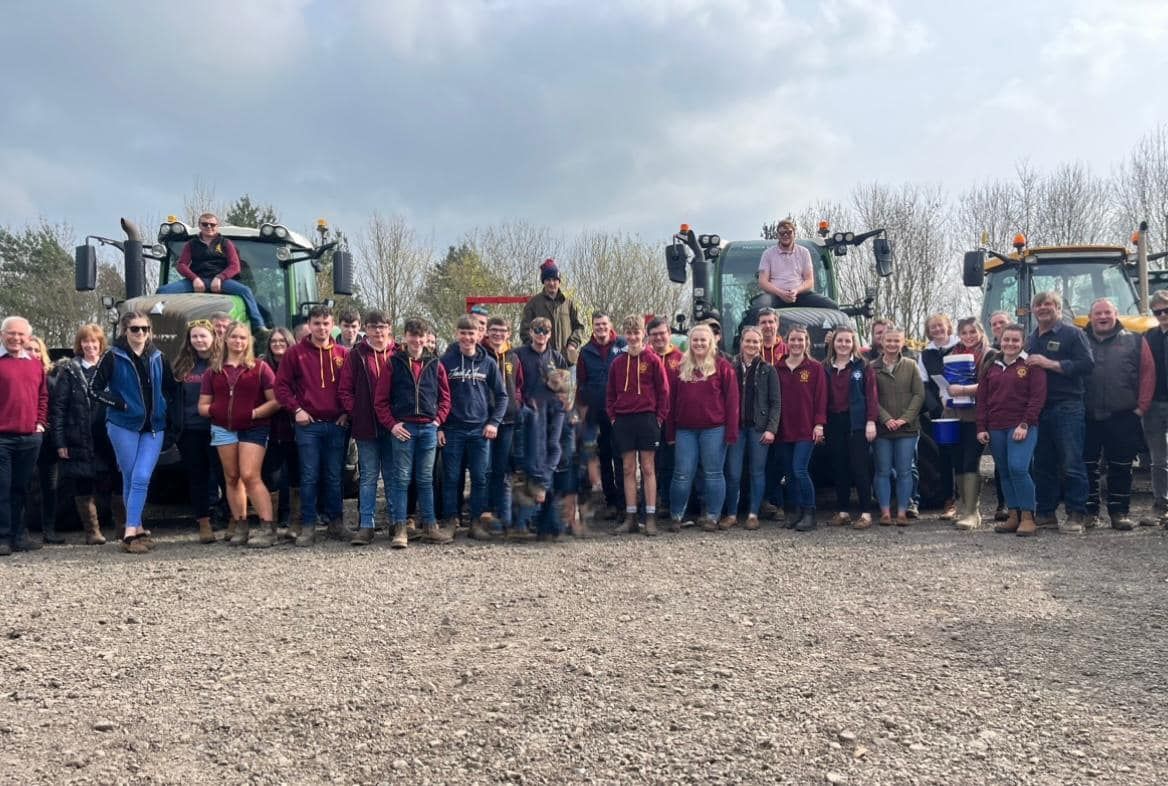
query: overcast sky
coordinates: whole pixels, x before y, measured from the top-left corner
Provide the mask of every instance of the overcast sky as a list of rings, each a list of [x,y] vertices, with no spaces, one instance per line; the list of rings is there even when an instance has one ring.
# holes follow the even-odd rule
[[[1105,175],[1141,135],[1167,121],[1168,3],[1161,1],[989,0],[973,3],[838,0],[831,2],[648,0],[586,2],[406,0],[206,0],[180,4],[135,0],[105,2],[8,1],[0,32],[0,225],[66,221],[79,233],[116,234],[119,215],[151,219],[178,212],[197,178],[227,201],[245,192],[275,205],[284,223],[305,230],[320,215],[353,232],[373,210],[406,215],[423,234],[444,245],[474,226],[518,218],[572,233],[582,227],[625,230],[649,240],[664,238],[681,220],[726,237],[755,237],[761,223],[822,199],[844,199],[857,183],[939,182],[956,191],[978,178],[1009,175],[1023,157],[1041,168],[1078,159]]]

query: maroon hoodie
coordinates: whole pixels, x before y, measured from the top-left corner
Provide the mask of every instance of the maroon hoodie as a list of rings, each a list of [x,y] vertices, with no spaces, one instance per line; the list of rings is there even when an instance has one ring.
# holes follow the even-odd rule
[[[325,347],[316,347],[310,334],[287,350],[279,366],[276,382],[276,394],[280,404],[294,416],[297,409],[302,409],[316,420],[334,421],[344,414],[338,394],[340,371],[343,366],[348,350],[332,341]]]
[[[725,425],[725,442],[730,445],[737,441],[739,430],[739,390],[734,371],[730,363],[720,356],[716,360],[716,370],[712,376],[690,382],[682,380],[679,375],[670,387],[671,397],[669,416],[666,421],[666,442],[674,442],[677,429],[707,429]]]
[[[1037,424],[1046,399],[1047,387],[1045,370],[1025,364],[1025,353],[1021,353],[1009,366],[1005,365],[1004,358],[1000,356],[989,366],[978,386],[976,401],[977,427],[979,432],[1014,428],[1024,422],[1032,426]]]
[[[365,340],[361,340],[350,350],[340,372],[338,393],[342,409],[350,415],[350,427],[353,438],[357,440],[372,440],[378,437],[378,421],[374,407],[374,394],[378,379],[385,370],[394,351],[392,341],[388,344],[385,350],[378,352]]]
[[[657,420],[662,423],[667,419],[670,407],[670,386],[663,360],[647,347],[640,354],[622,353],[615,358],[609,371],[606,393],[606,412],[613,421],[619,415],[643,413],[655,413]]]
[[[814,426],[827,424],[827,379],[822,366],[812,358],[805,356],[801,363],[791,370],[784,356],[775,366],[779,376],[780,394],[783,408],[777,438],[779,442],[812,441]]]

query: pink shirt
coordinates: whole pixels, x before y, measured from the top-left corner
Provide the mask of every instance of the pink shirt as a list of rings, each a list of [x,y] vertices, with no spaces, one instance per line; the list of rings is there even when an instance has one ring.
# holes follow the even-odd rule
[[[776,245],[769,248],[762,254],[758,270],[768,272],[770,283],[782,290],[796,290],[800,288],[806,275],[812,268],[811,256],[807,249],[796,243],[789,252]]]

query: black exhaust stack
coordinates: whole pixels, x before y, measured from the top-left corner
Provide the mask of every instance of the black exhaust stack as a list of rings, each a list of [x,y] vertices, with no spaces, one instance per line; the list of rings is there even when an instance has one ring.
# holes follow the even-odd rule
[[[125,218],[121,218],[121,225],[127,237],[123,244],[124,264],[124,275],[126,287],[126,298],[129,299],[146,295],[145,267],[144,263],[142,238],[135,223]]]

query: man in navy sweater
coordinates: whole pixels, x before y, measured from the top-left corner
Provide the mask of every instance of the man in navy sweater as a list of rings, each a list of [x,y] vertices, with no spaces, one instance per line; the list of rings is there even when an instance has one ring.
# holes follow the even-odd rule
[[[41,548],[40,544],[29,540],[23,520],[25,493],[38,456],[48,417],[48,389],[42,363],[27,352],[26,345],[31,333],[29,322],[20,316],[9,316],[0,323],[3,345],[0,351],[0,397],[6,404],[0,411],[0,556],[8,556],[14,551],[27,551]]]

